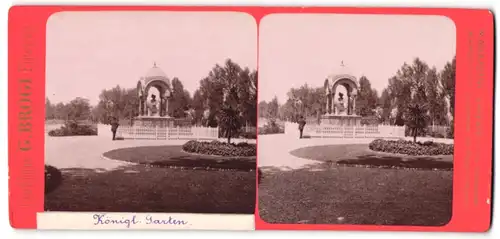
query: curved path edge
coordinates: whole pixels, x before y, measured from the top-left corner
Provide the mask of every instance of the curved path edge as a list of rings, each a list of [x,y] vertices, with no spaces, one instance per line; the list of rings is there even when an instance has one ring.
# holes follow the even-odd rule
[[[311,159],[300,158],[291,154],[290,152],[297,149],[307,147],[328,145],[351,144],[368,144],[375,139],[373,138],[358,138],[352,139],[330,138],[317,138],[299,139],[287,134],[275,134],[271,135],[259,135],[257,158],[258,168],[263,172],[275,170],[286,171],[294,170],[308,167],[323,163],[323,162]],[[417,140],[422,141],[431,140],[437,142],[453,143],[453,139],[422,138],[422,137]],[[404,140],[412,140],[412,137],[408,137]]]

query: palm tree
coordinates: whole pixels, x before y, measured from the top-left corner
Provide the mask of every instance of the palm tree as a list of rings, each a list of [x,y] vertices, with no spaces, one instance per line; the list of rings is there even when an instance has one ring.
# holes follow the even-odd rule
[[[241,128],[241,125],[239,119],[239,115],[238,111],[229,106],[230,107],[223,107],[220,112],[219,117],[219,125],[224,133],[228,140],[228,143],[231,143],[231,138],[234,133],[236,133],[237,130]]]
[[[414,140],[413,140],[416,144],[416,139],[419,133],[419,132],[423,132],[427,126],[428,120],[429,122],[429,117],[427,114],[428,110],[425,104],[424,104],[413,103],[408,106],[406,114],[406,124],[410,129],[412,133]]]

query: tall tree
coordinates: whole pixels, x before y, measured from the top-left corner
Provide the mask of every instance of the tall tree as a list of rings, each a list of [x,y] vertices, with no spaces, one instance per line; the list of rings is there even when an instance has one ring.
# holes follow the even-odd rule
[[[454,57],[451,62],[448,62],[443,69],[440,74],[440,78],[441,84],[443,88],[443,93],[449,103],[449,109],[452,117],[454,117],[455,109],[455,97],[456,65],[456,57]]]
[[[238,84],[237,88],[238,100],[238,109],[241,113],[241,118],[242,122],[246,125],[251,125],[255,126],[257,121],[257,113],[256,115],[257,107],[257,71],[251,71],[247,68],[243,68],[239,73],[237,79]]]
[[[77,97],[68,103],[67,108],[68,106],[68,120],[86,120],[90,119],[91,113],[91,107],[88,99]]]
[[[209,75],[200,81],[199,93],[195,110],[204,112],[208,109],[208,118],[207,116],[208,125],[213,126],[217,126],[217,115],[220,113],[223,106],[229,106],[238,111],[240,116],[239,118],[241,125],[248,124],[255,125],[257,121],[257,117],[256,113],[257,109],[257,72],[242,68],[237,64],[228,58],[223,65],[215,65],[208,74]],[[203,109],[198,108],[203,106]]]
[[[447,124],[446,113],[446,103],[444,94],[442,92],[436,68],[432,67],[434,68],[429,69],[427,75],[425,82],[425,91],[431,123],[433,125],[437,124],[438,125],[443,125]]]
[[[93,111],[94,117],[103,123],[109,123],[112,116],[124,119],[130,119],[137,115],[138,103],[138,98],[137,93],[135,88],[128,89],[122,88],[118,85],[111,89],[104,89],[99,96],[99,101],[96,107]]]
[[[409,67],[410,71],[406,73],[409,81],[412,88],[412,102],[422,104],[428,102],[428,98],[426,93],[426,79],[428,78],[429,66],[424,62],[417,57],[410,68]]]
[[[53,105],[52,104],[48,98],[46,98],[45,105],[45,119],[54,119],[56,118],[55,111],[55,106]]]
[[[386,89],[385,88],[382,92],[378,102],[379,107],[381,108],[382,112],[380,112],[380,123],[388,123],[390,122],[391,110],[392,110],[391,103],[392,103],[391,100],[389,93],[390,92]]]
[[[362,76],[359,80],[359,85],[360,87],[358,91],[356,102],[356,113],[361,116],[369,116],[373,115],[377,105],[378,97],[377,93],[375,89],[372,89],[370,81],[364,76]]]
[[[262,118],[268,118],[268,106],[269,104],[265,101],[261,101],[261,103],[260,101],[258,105],[259,113],[259,117]]]
[[[275,96],[271,102],[269,102],[267,110],[267,118],[274,119],[276,119],[278,117],[279,105],[277,97]]]
[[[203,96],[202,97],[202,93],[199,89],[194,92],[191,106],[194,112],[193,119],[193,124],[197,124],[206,125],[206,122],[203,122],[203,117],[204,111],[206,108],[206,103]]]
[[[288,93],[288,98],[286,102],[282,105],[279,111],[281,116],[289,120],[296,121],[299,116],[310,117],[316,117],[323,112],[325,105],[326,100],[323,87],[313,88],[306,84],[305,84],[297,88],[291,88]]]
[[[404,125],[407,108],[411,104],[423,104],[427,103],[426,81],[429,68],[427,64],[418,58],[415,58],[411,65],[404,63],[402,67],[397,72],[395,76],[390,78],[388,88],[389,95],[393,101],[393,107],[396,111],[395,125]]]
[[[68,119],[68,108],[64,103],[60,102],[59,103],[55,105],[54,109],[55,113],[55,118],[58,119],[64,120]]]
[[[186,111],[188,111],[191,102],[191,98],[188,91],[185,90],[183,85],[181,81],[176,77],[172,79],[171,83],[172,89],[172,93],[171,98],[169,102],[169,112],[170,116],[177,118],[183,118],[187,116]]]

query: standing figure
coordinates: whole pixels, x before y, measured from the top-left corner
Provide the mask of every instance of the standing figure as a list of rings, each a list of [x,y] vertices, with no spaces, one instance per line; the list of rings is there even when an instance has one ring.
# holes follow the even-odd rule
[[[299,125],[299,130],[300,134],[299,139],[302,139],[303,135],[303,131],[306,124],[306,122],[303,116],[300,116],[298,123]]]
[[[150,116],[156,116],[158,113],[158,101],[156,99],[156,95],[152,94],[151,97],[150,105],[149,106]]]
[[[339,93],[339,97],[336,105],[337,110],[337,114],[344,114],[346,110],[344,103],[344,100],[343,93]]]
[[[111,123],[112,139],[113,140],[117,139],[116,138],[116,133],[119,126],[118,119],[115,117],[113,117]]]

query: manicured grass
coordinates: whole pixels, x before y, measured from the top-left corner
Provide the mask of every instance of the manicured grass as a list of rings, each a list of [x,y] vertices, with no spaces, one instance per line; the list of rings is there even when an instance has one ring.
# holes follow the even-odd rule
[[[48,165],[45,165],[45,193],[48,193],[56,189],[60,184],[62,180],[62,175],[60,171],[56,168],[52,166]]]
[[[79,169],[68,169],[62,170],[62,182],[56,189],[45,195],[45,210],[52,211],[95,211],[118,212],[169,212],[192,213],[226,213],[253,214],[255,207],[256,183],[255,157],[246,157],[232,158],[189,154],[181,151],[181,146],[154,146],[118,149],[103,154],[108,158],[138,163],[111,171]]]
[[[63,170],[63,181],[54,191],[45,195],[45,211],[94,211],[117,212],[168,212],[201,213],[234,213],[253,214],[255,206],[256,180],[255,172],[235,171],[213,171],[151,167],[144,165],[136,165],[112,171],[100,172],[95,170],[77,169]]]
[[[452,172],[448,170],[435,170],[431,167],[421,167],[417,170],[409,169],[400,163],[409,160],[418,160],[402,156],[393,156],[389,161],[387,154],[379,154],[370,151],[367,145],[336,145],[332,146],[318,146],[299,149],[290,152],[295,156],[323,161],[323,163],[292,171],[281,171],[276,168],[260,168],[263,174],[259,188],[259,215],[265,221],[271,223],[337,224],[393,225],[440,226],[448,223],[452,215]],[[387,160],[378,165],[370,161],[369,167],[352,167],[341,164],[349,162],[358,166],[367,166],[361,162],[354,162],[371,157],[377,158],[379,164],[381,160]],[[452,164],[452,158],[445,157],[437,159]]]
[[[415,156],[378,152],[370,150],[367,145],[360,144],[358,145],[332,145],[316,146],[301,148],[290,152],[293,156],[316,160],[346,166],[357,166],[381,168],[404,168],[430,170],[453,170],[453,155],[425,156]]]
[[[175,168],[184,168],[206,170],[220,170],[255,171],[256,169],[256,157],[229,157],[223,156],[203,155],[184,152],[182,150],[182,146],[146,146],[142,147],[124,148],[114,150],[104,153],[104,156],[113,159],[136,163],[149,165],[153,166]]]

